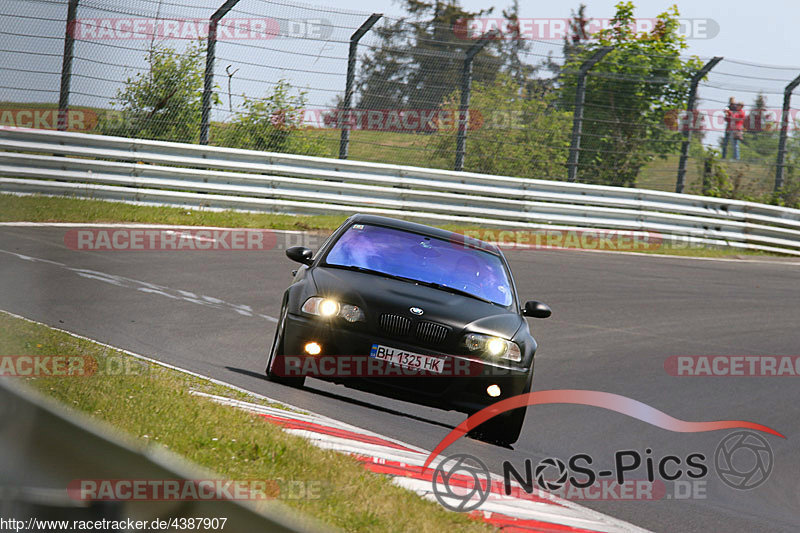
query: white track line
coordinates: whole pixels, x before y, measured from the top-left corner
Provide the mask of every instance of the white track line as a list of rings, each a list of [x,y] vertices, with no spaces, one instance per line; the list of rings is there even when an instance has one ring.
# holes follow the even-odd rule
[[[199,295],[190,291],[170,288],[165,286],[121,276],[88,269],[75,268],[59,262],[30,256],[6,250],[0,249],[0,253],[8,254],[29,262],[37,262],[54,265],[72,272],[81,277],[100,281],[124,288],[133,289],[143,293],[156,295],[216,309],[230,310],[240,315],[250,317],[258,317],[277,324],[278,319],[268,315],[255,312],[249,305],[241,304],[234,304],[211,296]]]

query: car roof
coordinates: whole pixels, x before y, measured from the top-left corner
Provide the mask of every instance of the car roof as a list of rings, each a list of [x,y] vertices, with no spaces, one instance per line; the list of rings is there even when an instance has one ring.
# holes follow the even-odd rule
[[[348,223],[359,223],[379,225],[421,234],[446,240],[459,240],[464,238],[464,234],[438,228],[404,220],[376,215],[362,214],[355,214],[348,219]],[[498,247],[493,244],[474,238],[470,240],[481,242],[480,248],[498,255],[503,256]]]

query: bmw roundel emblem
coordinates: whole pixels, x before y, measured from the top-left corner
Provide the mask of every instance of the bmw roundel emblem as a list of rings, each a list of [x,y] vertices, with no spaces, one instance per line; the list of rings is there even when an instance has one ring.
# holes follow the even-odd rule
[[[424,311],[421,308],[417,307],[411,307],[409,310],[412,314],[417,315],[422,315]]]

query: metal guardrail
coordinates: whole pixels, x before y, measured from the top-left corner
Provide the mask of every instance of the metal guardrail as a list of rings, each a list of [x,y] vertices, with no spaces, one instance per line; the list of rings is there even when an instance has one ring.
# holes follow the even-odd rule
[[[591,185],[362,162],[186,144],[73,133],[0,127],[0,191],[70,196],[186,206],[237,209],[304,214],[367,212],[468,225],[548,229],[598,228],[659,233],[664,239],[800,255],[800,210],[757,203],[639,189]]]
[[[6,521],[13,519],[26,524],[18,530],[51,530],[50,526],[28,528],[33,520],[82,521],[108,520],[117,522],[130,520],[148,522],[178,519],[226,519],[225,531],[311,532],[325,530],[321,525],[277,502],[262,502],[258,509],[248,502],[225,499],[217,488],[212,499],[89,501],[70,495],[68,488],[78,480],[212,480],[220,477],[190,463],[173,453],[154,446],[144,447],[139,443],[110,432],[109,428],[79,413],[70,411],[54,400],[6,378],[0,380],[0,514]],[[63,527],[63,531],[73,531],[74,527]]]

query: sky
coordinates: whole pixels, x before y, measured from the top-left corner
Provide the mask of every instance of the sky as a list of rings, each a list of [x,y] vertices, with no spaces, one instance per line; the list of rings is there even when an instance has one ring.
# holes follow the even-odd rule
[[[698,0],[690,1],[634,0],[636,17],[647,18],[656,16],[674,4],[678,6],[681,18],[698,19],[711,19],[719,25],[719,34],[710,39],[694,39],[687,41],[690,47],[688,52],[703,57],[723,56],[735,59],[781,66],[797,66],[800,73],[800,44],[797,39],[800,16],[800,2],[789,0]],[[580,4],[580,0],[570,1],[544,2],[520,0],[520,16],[526,18],[567,18]],[[368,4],[358,0],[338,0],[334,2],[316,2],[323,4],[356,11],[369,11],[398,16],[403,13],[400,3],[390,0],[371,0]],[[613,16],[617,0],[584,0],[590,18],[609,18]],[[512,2],[500,0],[496,3],[477,0],[462,0],[461,5],[468,10],[475,11],[492,5],[496,7],[494,14],[499,16],[504,8]]]

